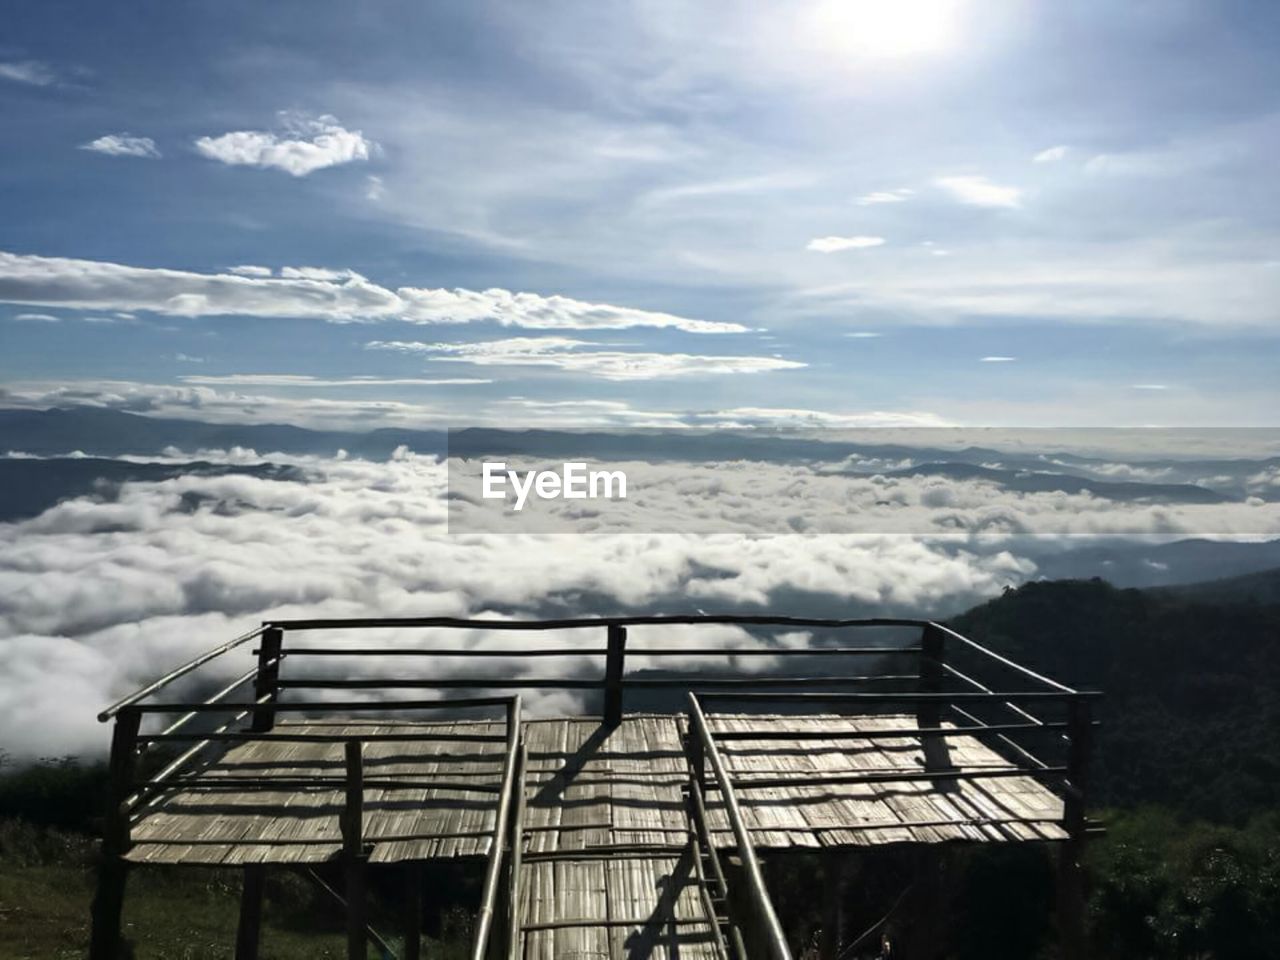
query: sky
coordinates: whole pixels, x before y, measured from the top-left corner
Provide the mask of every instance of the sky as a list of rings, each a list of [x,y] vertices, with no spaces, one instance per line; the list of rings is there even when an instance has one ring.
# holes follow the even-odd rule
[[[1280,139],[1280,7],[1250,2],[935,0],[758,3],[141,3],[128,7],[54,1],[8,10],[0,48],[0,404],[92,403],[145,412],[347,425],[521,423],[794,425],[1276,425],[1280,342],[1280,187],[1273,171]]]

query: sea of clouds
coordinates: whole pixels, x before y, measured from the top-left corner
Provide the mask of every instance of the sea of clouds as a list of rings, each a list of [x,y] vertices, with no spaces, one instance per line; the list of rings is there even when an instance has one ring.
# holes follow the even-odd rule
[[[15,758],[102,752],[108,738],[94,717],[103,706],[165,670],[272,617],[541,616],[619,613],[718,611],[832,615],[946,615],[1037,575],[1036,563],[1019,549],[1020,538],[1042,522],[1058,534],[1068,514],[1079,533],[1123,529],[1166,535],[1210,531],[1259,533],[1261,502],[1171,506],[1098,504],[1097,498],[1015,494],[932,478],[848,478],[803,465],[635,464],[635,484],[694,527],[716,520],[722,533],[634,533],[630,512],[600,505],[591,533],[541,534],[502,531],[449,533],[446,464],[402,449],[388,461],[273,455],[239,451],[169,451],[170,459],[241,463],[270,461],[300,468],[287,479],[186,475],[158,482],[137,482],[64,501],[33,518],[0,526],[0,748]],[[953,518],[935,536],[851,533],[808,534],[839,496],[854,506],[890,502],[918,529],[923,511]],[[701,645],[805,642],[802,635],[761,638],[732,627],[699,627],[635,633],[673,646],[695,635]],[[426,676],[511,674],[507,661],[415,658],[411,668]],[[363,658],[311,665],[304,673],[404,674],[406,662]],[[515,674],[548,675],[599,670],[599,661],[585,657],[518,665]],[[575,693],[533,691],[525,705],[537,714],[572,712],[584,706]],[[203,671],[208,681],[234,679],[250,664],[249,645]],[[512,641],[491,631],[467,631],[450,638],[469,647]],[[380,647],[422,642],[422,631],[379,632]],[[553,638],[559,644],[601,645],[601,637],[578,632]],[[638,654],[628,659],[631,670],[652,665]],[[1264,528],[1280,533],[1280,522],[1268,511]],[[198,691],[186,683],[174,695]]]

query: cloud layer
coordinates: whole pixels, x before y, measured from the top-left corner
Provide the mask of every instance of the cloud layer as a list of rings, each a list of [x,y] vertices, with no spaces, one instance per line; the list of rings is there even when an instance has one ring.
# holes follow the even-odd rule
[[[747,356],[715,356],[600,349],[598,344],[565,337],[516,338],[460,344],[407,341],[370,341],[365,349],[423,355],[434,360],[489,366],[546,367],[617,381],[642,380],[710,374],[745,374],[804,368],[806,363],[775,357]]]
[[[189,317],[230,315],[313,318],[334,322],[369,322],[393,320],[424,324],[460,324],[483,321],[532,329],[622,329],[634,327],[671,328],[693,333],[729,333],[746,331],[742,324],[697,320],[666,313],[495,288],[482,291],[401,287],[391,291],[353,271],[311,267],[284,267],[276,277],[266,267],[236,266],[223,275],[130,266],[110,262],[16,254],[0,251],[0,301],[67,308],[128,311],[143,310],[171,316]]]
[[[116,498],[70,500],[23,524],[0,524],[0,724],[6,749],[18,756],[102,751],[106,740],[94,712],[142,681],[265,618],[297,616],[546,614],[580,609],[585,597],[598,610],[750,609],[796,592],[822,596],[845,611],[865,608],[926,611],[967,602],[1027,576],[1034,567],[1003,552],[983,557],[899,538],[690,536],[617,537],[451,536],[445,532],[445,471],[438,461],[405,453],[388,462],[293,459],[311,473],[311,482],[187,476],[160,483],[127,483]],[[426,660],[421,668],[432,676],[478,672],[475,664]],[[573,697],[530,697],[534,712],[575,710]],[[223,660],[212,672],[227,680],[246,668],[237,660]],[[364,659],[354,669],[385,675],[389,665]],[[720,630],[711,642],[750,642],[737,631]],[[571,661],[544,665],[549,671],[599,668]],[[459,638],[465,644],[493,643],[495,638],[478,631]],[[598,643],[600,638],[566,634],[565,643]],[[410,639],[394,633],[384,639],[389,645]],[[54,700],[74,709],[48,710]],[[253,459],[242,451],[230,459]]]

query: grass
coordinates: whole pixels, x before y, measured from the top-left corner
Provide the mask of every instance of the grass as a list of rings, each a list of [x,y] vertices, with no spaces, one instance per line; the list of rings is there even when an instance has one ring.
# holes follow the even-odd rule
[[[83,835],[40,827],[14,819],[0,821],[0,960],[84,960],[89,936],[89,911],[95,880],[95,841]],[[132,949],[131,960],[231,960],[239,906],[239,872],[189,867],[138,866],[130,871],[123,921],[125,938]],[[282,869],[268,872],[261,943],[261,960],[339,960],[346,957],[342,912],[297,874]],[[464,956],[470,927],[463,910],[453,907],[444,909],[442,940],[423,939],[423,956],[432,960],[449,960]],[[402,944],[395,934],[395,919],[385,905],[394,899],[394,872],[383,877],[390,882],[370,906],[374,924],[399,955]],[[379,955],[370,947],[371,960]]]

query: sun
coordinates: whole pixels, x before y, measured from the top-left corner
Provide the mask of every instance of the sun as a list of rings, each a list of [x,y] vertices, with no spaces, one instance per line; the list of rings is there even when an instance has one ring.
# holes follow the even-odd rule
[[[811,9],[807,30],[814,44],[834,54],[856,58],[894,59],[925,55],[942,51],[954,45],[957,39],[960,0],[821,0]]]

